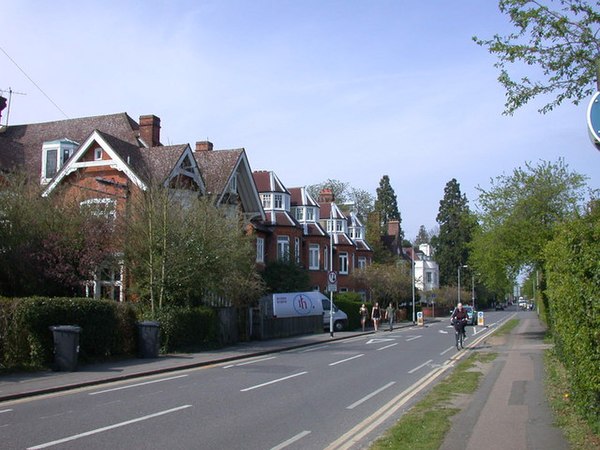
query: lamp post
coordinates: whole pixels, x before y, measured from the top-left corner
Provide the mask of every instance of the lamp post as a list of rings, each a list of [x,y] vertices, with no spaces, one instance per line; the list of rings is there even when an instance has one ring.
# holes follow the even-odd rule
[[[474,275],[472,272],[472,306],[474,311],[476,310],[475,305],[475,298],[474,281]]]
[[[458,300],[456,304],[461,303],[461,283],[460,285],[461,279],[461,266],[462,268],[466,268],[469,266],[467,265],[459,265],[458,268],[458,291],[457,295]]]
[[[414,250],[411,256],[411,264],[412,286],[412,318],[413,324],[416,323],[415,308],[415,269],[414,254]]]

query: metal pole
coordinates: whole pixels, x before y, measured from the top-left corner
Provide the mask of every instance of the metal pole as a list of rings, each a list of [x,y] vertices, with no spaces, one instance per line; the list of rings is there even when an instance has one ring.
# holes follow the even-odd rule
[[[332,204],[330,204],[331,209],[330,210],[330,228],[331,226],[330,235],[330,272],[333,272],[333,232],[334,226],[332,218]],[[330,336],[334,338],[333,321],[333,289],[330,292]]]
[[[458,269],[458,291],[457,296],[458,294],[458,299],[457,304],[460,303],[461,303],[461,296],[460,289],[461,291],[460,280],[460,275],[461,267],[459,264]]]
[[[474,282],[474,274],[472,274],[472,305],[474,311],[475,309],[475,299]]]
[[[414,249],[413,252],[411,256],[411,263],[412,285],[412,319],[413,323],[416,323],[415,308],[415,270],[414,253]]]

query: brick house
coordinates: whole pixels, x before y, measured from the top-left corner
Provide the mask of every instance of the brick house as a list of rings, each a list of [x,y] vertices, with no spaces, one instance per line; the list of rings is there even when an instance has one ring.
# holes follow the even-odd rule
[[[64,198],[77,201],[83,207],[93,208],[110,219],[127,213],[127,205],[136,194],[147,189],[151,183],[159,183],[170,188],[177,200],[185,204],[186,196],[211,195],[218,206],[241,212],[246,223],[265,218],[244,149],[212,151],[212,143],[198,142],[193,150],[188,144],[164,146],[160,143],[160,119],[153,115],[141,116],[138,123],[125,113],[6,127],[0,130],[0,170],[7,172],[24,171],[32,183],[39,183],[45,197],[58,190]],[[87,295],[97,298],[111,298],[121,301],[125,298],[126,275],[122,265],[108,269],[99,267],[95,279],[90,281]]]

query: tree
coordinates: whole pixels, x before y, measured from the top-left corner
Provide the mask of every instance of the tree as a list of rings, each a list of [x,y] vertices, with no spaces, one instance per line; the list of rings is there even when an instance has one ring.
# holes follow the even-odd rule
[[[375,210],[380,213],[380,217],[382,230],[382,234],[387,234],[387,224],[393,220],[397,220],[401,225],[401,217],[398,208],[396,195],[390,183],[388,175],[384,175],[380,181],[379,186],[376,191],[377,197],[375,203]],[[404,235],[400,227],[400,236],[402,240]]]
[[[428,231],[426,229],[424,225],[421,225],[418,232],[417,236],[415,238],[414,243],[414,247],[418,248],[420,244],[426,244],[430,243],[430,235]]]
[[[439,225],[439,234],[432,239],[432,244],[435,250],[436,258],[440,268],[440,285],[453,285],[458,283],[457,276],[457,268],[467,263],[469,255],[468,245],[472,238],[473,232],[476,226],[476,219],[470,211],[466,196],[461,193],[459,183],[453,178],[446,184],[436,220]]]
[[[506,88],[507,96],[504,113],[510,115],[538,95],[557,93],[555,98],[538,111],[545,114],[558,106],[565,100],[570,99],[574,104],[600,90],[600,39],[599,35],[600,15],[596,6],[582,0],[560,0],[554,9],[536,0],[499,0],[499,7],[501,12],[508,15],[512,24],[516,27],[517,31],[505,36],[496,35],[491,39],[486,40],[472,37],[477,44],[485,47],[499,59],[495,66],[500,69],[499,82]],[[535,71],[542,81],[535,81],[526,76],[522,76],[519,81],[514,81],[505,67],[518,61],[530,67],[537,66],[541,71]]]
[[[334,200],[341,209],[353,210],[361,220],[366,220],[367,216],[373,209],[374,198],[372,194],[364,190],[352,187],[349,183],[331,179],[328,179],[327,181],[317,184],[307,186],[307,190],[314,199],[318,200],[320,192],[326,188],[331,190],[334,196]]]
[[[352,277],[359,283],[369,287],[371,291],[373,302],[377,301],[382,306],[386,306],[390,302],[396,303],[407,302],[411,299],[412,293],[412,280],[410,266],[399,261],[397,264],[385,265],[375,263],[353,273]]]
[[[522,271],[543,270],[544,260],[544,247],[555,235],[557,226],[564,221],[572,218],[581,211],[585,198],[585,177],[570,170],[561,158],[557,163],[541,162],[535,166],[528,163],[523,167],[516,168],[511,175],[501,175],[492,180],[492,184],[489,190],[478,187],[480,193],[478,198],[480,230],[474,238],[471,247],[471,262],[480,273],[481,278],[489,288],[496,291],[503,288],[508,288]]]
[[[199,197],[195,191],[189,191],[187,197],[182,198],[182,191],[163,186],[159,183],[152,183],[146,190],[133,197],[125,240],[126,264],[132,275],[132,289],[143,301],[148,302],[152,311],[167,305],[177,305],[194,306],[206,298],[214,296],[224,298],[237,306],[253,302],[262,292],[262,283],[254,267],[254,249],[249,238],[243,235],[238,214],[224,214],[208,197]]]

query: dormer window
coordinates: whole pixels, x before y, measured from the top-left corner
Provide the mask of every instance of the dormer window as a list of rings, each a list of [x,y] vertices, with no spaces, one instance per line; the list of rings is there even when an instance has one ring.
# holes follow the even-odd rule
[[[277,209],[283,209],[283,195],[281,194],[274,194],[274,208]]]
[[[261,198],[262,204],[264,209],[271,209],[271,194],[261,194]]]
[[[53,141],[48,141],[43,143],[42,152],[42,163],[41,184],[47,184],[58,172],[61,168],[73,154],[75,149],[80,145],[76,142],[65,138],[65,139]]]

